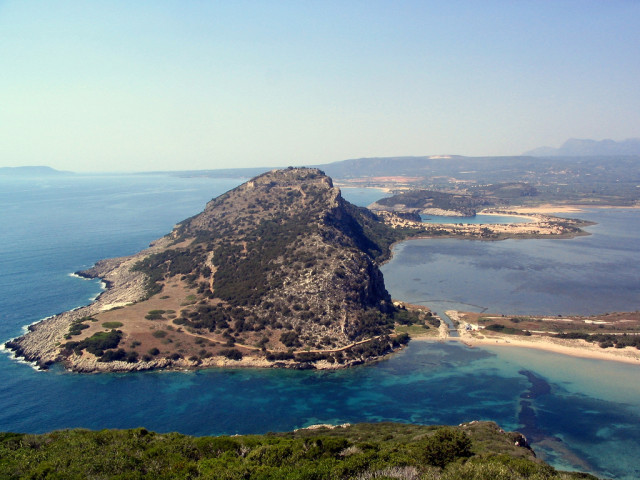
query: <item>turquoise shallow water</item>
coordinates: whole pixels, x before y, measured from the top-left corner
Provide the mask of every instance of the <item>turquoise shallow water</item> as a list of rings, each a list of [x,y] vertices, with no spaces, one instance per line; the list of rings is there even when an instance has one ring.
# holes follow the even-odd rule
[[[633,460],[640,458],[640,377],[636,366],[572,358],[531,350],[503,348],[469,349],[457,343],[413,342],[405,351],[376,365],[337,372],[310,372],[239,370],[216,370],[193,372],[156,372],[116,375],[76,375],[57,369],[41,373],[0,354],[0,430],[40,432],[69,427],[122,428],[141,426],[160,431],[178,431],[195,435],[281,431],[313,424],[392,420],[405,422],[455,424],[476,419],[492,419],[506,429],[521,429],[532,439],[535,450],[555,465],[592,471],[604,476],[627,479],[640,477]],[[99,284],[68,276],[70,272],[89,266],[100,258],[133,253],[170,230],[175,222],[199,212],[210,198],[238,184],[242,180],[182,179],[165,176],[128,176],[120,177],[77,177],[8,182],[0,179],[0,222],[7,227],[0,230],[0,334],[3,341],[20,333],[23,326],[51,314],[86,303],[101,290]],[[442,308],[461,302],[474,303],[478,283],[505,287],[498,280],[505,271],[523,276],[545,270],[553,283],[562,281],[557,272],[544,268],[545,247],[533,242],[492,242],[490,253],[476,248],[481,242],[460,242],[454,245],[431,243],[414,250],[413,243],[404,245],[383,271],[393,297],[439,302]],[[625,255],[629,264],[637,258],[633,245],[640,218],[613,211],[587,213],[600,221],[588,243],[560,241],[549,250],[567,265],[580,268],[584,252],[600,252],[599,264],[617,265]],[[446,267],[435,268],[430,261],[442,257],[453,267],[455,257],[462,256],[461,270],[478,281],[440,286],[450,281]],[[638,298],[634,272],[621,270],[628,282],[628,298]],[[509,306],[516,293],[505,289],[490,298]],[[591,293],[615,287],[586,283]],[[534,277],[528,298],[535,300],[538,294]],[[625,296],[611,296],[607,311]],[[530,301],[521,308],[537,308],[545,302]],[[478,299],[477,309],[490,306],[486,299]],[[407,276],[406,264],[416,265]],[[580,307],[599,309],[600,303]],[[563,282],[576,286],[572,276]],[[360,192],[362,201],[372,192]],[[501,245],[509,253],[501,256]],[[610,281],[595,270],[602,281]],[[488,268],[487,255],[494,259]]]

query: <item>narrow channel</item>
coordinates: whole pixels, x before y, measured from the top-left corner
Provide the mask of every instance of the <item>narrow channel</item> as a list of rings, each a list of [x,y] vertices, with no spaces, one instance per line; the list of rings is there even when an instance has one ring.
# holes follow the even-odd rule
[[[446,315],[445,310],[453,310],[472,311],[481,307],[474,306],[453,301],[443,300],[421,300],[419,301],[410,301],[406,303],[418,305],[423,305],[428,307],[439,316],[440,319],[445,322],[449,329],[449,337],[459,337],[456,327],[450,317]]]

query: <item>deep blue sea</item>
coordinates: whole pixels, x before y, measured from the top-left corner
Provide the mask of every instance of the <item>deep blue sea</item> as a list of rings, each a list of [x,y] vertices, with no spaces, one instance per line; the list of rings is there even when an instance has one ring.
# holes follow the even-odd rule
[[[376,365],[335,372],[232,370],[87,375],[71,374],[57,367],[45,373],[0,354],[0,431],[43,432],[55,429],[81,427],[94,429],[138,427],[198,435],[284,431],[313,424],[387,420],[431,424],[456,424],[477,419],[494,420],[507,430],[519,429],[529,437],[539,455],[557,467],[590,471],[603,477],[626,479],[640,478],[640,366],[567,357],[539,351],[504,347],[469,349],[457,343],[415,342],[402,352]],[[70,276],[71,272],[86,268],[101,258],[132,254],[169,231],[175,223],[202,210],[208,200],[241,183],[243,179],[180,178],[167,175],[77,176],[31,179],[0,178],[0,338],[3,342],[22,333],[24,326],[50,315],[90,302],[100,291],[100,283]],[[640,210],[593,210],[576,215],[599,223],[588,229],[593,235],[569,240],[533,240],[490,242],[446,240],[411,241],[396,246],[394,259],[382,268],[393,298],[434,305],[439,309],[454,307],[515,313],[599,313],[616,310],[637,310],[640,298],[639,265]],[[379,190],[343,189],[344,197],[365,206],[381,196]]]

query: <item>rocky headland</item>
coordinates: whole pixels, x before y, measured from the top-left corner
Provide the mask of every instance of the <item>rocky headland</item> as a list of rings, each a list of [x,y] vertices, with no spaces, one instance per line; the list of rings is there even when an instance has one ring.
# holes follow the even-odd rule
[[[178,224],[173,231],[134,256],[104,260],[78,275],[104,280],[107,289],[90,305],[54,316],[28,327],[28,333],[5,344],[19,356],[44,368],[56,362],[78,372],[147,370],[157,368],[199,368],[226,365],[301,368],[337,368],[375,360],[400,347],[408,338],[393,334],[394,317],[398,312],[386,290],[377,263],[389,257],[391,244],[404,236],[403,229],[393,228],[366,209],[357,207],[344,200],[329,178],[317,169],[291,168],[265,173],[209,202],[203,212]]]
[[[107,288],[92,304],[53,316],[28,327],[28,333],[5,344],[15,355],[45,368],[56,362],[76,372],[131,371],[163,368],[182,369],[230,366],[334,369],[375,361],[406,344],[409,335],[396,333],[395,326],[418,322],[430,329],[428,313],[392,303],[378,265],[390,258],[392,243],[410,238],[449,237],[488,239],[581,235],[584,221],[530,214],[530,222],[502,225],[426,224],[415,220],[415,212],[371,211],[346,202],[330,178],[318,169],[291,168],[267,172],[208,202],[203,212],[177,224],[172,232],[152,243],[149,248],[132,256],[98,261],[94,267],[76,274],[89,278],[100,278]]]

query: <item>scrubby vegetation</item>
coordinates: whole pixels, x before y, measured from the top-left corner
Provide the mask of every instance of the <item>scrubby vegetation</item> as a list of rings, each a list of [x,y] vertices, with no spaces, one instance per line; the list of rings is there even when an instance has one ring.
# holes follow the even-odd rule
[[[190,437],[176,433],[158,434],[143,429],[90,431],[82,430],[59,431],[41,435],[5,433],[0,435],[0,478],[72,479],[99,478],[148,479],[201,478],[222,480],[243,479],[341,480],[346,479],[416,479],[439,480],[466,479],[552,479],[596,478],[585,474],[559,472],[538,460],[528,448],[514,446],[523,439],[519,434],[502,432],[494,423],[474,422],[460,427],[435,427],[393,424],[361,424],[331,429],[301,430],[289,433],[227,437]]]
[[[148,298],[162,291],[162,285],[160,282],[168,276],[174,276],[183,275],[192,282],[200,275],[204,264],[204,254],[202,249],[167,249],[162,252],[149,255],[135,264],[132,268],[133,271],[140,271],[146,275],[145,287]]]
[[[499,324],[492,324],[485,326],[486,330],[502,333],[514,335],[519,335],[530,336],[531,332],[527,330],[524,330]]]
[[[402,205],[407,209],[422,210],[426,208],[434,208],[459,212],[469,216],[474,216],[476,207],[486,204],[482,199],[476,196],[459,194],[454,194],[428,190],[413,190],[381,199],[376,202],[379,205],[388,207],[392,210],[395,205]]]
[[[109,322],[104,322],[101,324],[103,328],[110,329],[115,329],[123,326],[123,323],[118,321],[107,321]]]
[[[108,332],[98,332],[90,337],[78,342],[73,341],[67,342],[64,346],[65,350],[69,353],[72,351],[79,355],[84,350],[99,357],[105,353],[105,350],[116,348],[120,342],[123,333],[119,330],[112,330]]]
[[[625,333],[620,335],[608,334],[592,334],[581,332],[570,332],[566,333],[560,333],[555,336],[559,338],[570,339],[581,339],[593,343],[598,343],[601,348],[608,348],[613,347],[617,348],[634,347],[640,350],[640,335],[631,334],[631,335]]]
[[[89,328],[89,324],[83,323],[89,319],[87,317],[74,321],[71,325],[68,334],[64,337],[69,340],[73,336],[77,336],[81,335],[82,331]]]

